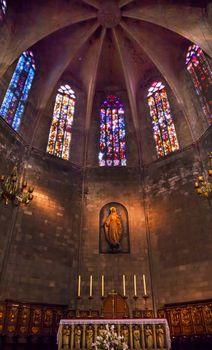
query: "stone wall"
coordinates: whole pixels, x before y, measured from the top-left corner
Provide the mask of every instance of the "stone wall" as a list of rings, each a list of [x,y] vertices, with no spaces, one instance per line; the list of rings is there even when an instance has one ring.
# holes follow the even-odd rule
[[[23,206],[19,208],[8,205],[8,208],[1,202],[1,231],[2,235],[1,242],[1,280],[0,295],[1,299],[11,298],[22,300],[68,304],[74,295],[73,284],[77,265],[78,249],[78,233],[80,217],[81,197],[81,170],[72,164],[36,151],[32,152],[30,157],[25,156],[21,160],[19,155],[23,153],[24,147],[21,139],[16,142],[15,135],[8,137],[5,131],[9,126],[2,124],[1,133],[1,148],[4,144],[5,151],[2,150],[1,173],[10,173],[13,164],[17,161],[21,164],[20,168],[24,168],[24,174],[29,184],[35,188],[33,201],[27,206]],[[12,149],[8,142],[14,143]],[[9,133],[13,132],[9,127]],[[7,144],[4,143],[7,137]]]
[[[209,277],[211,273],[211,255],[210,251],[211,243],[211,200],[201,198],[195,193],[194,186],[194,179],[203,172],[202,166],[208,167],[207,160],[208,160],[206,151],[211,151],[211,130],[209,130],[197,145],[189,147],[178,153],[171,155],[165,159],[159,160],[146,169],[145,185],[148,201],[148,208],[147,212],[150,230],[151,242],[153,261],[153,279],[156,286],[157,294],[157,305],[168,303],[211,298],[211,281]]]
[[[148,256],[145,223],[145,217],[141,194],[140,179],[140,173],[138,169],[134,168],[105,168],[87,169],[85,176],[85,195],[83,211],[83,225],[81,245],[80,268],[83,277],[83,293],[84,297],[81,304],[85,309],[89,291],[88,287],[89,283],[89,275],[92,274],[94,279],[94,306],[100,304],[101,288],[101,274],[105,275],[105,290],[106,294],[113,289],[122,294],[123,292],[122,275],[126,274],[127,283],[126,290],[129,303],[132,304],[133,290],[133,274],[137,274],[138,282],[138,292],[140,296],[143,291],[142,280],[142,273],[146,274],[148,290],[150,287],[150,282]],[[99,249],[99,228],[100,224],[99,219],[100,209],[106,204],[112,202],[117,202],[125,206],[128,212],[129,220],[130,244],[130,254],[100,254]],[[140,298],[139,306],[142,302]]]
[[[34,198],[30,206],[18,208],[7,207],[1,202],[1,284],[0,295],[1,299],[7,298],[32,301],[76,305],[77,274],[82,274],[82,290],[83,298],[78,305],[82,309],[88,307],[89,275],[93,274],[94,284],[94,293],[93,308],[100,305],[100,286],[101,274],[105,275],[106,293],[114,288],[122,294],[122,275],[126,274],[128,301],[133,306],[133,274],[137,274],[139,297],[143,292],[141,277],[142,273],[146,274],[148,291],[153,287],[151,292],[158,308],[165,303],[174,303],[184,301],[206,299],[210,297],[211,254],[209,250],[211,243],[211,205],[209,201],[197,196],[193,187],[194,178],[201,172],[202,167],[207,167],[207,151],[211,150],[211,129],[208,130],[198,143],[187,147],[162,159],[150,163],[143,168],[138,167],[136,154],[133,153],[128,167],[116,168],[99,168],[91,150],[98,144],[89,142],[90,147],[87,167],[83,170],[72,163],[57,159],[35,149],[28,155],[23,141],[5,122],[1,120],[1,173],[10,173],[13,164],[17,162],[24,171],[28,182],[35,187]],[[125,206],[129,214],[130,254],[99,254],[99,217],[100,209],[109,202],[118,202]],[[97,117],[93,122],[93,133],[98,126]],[[128,149],[134,152],[134,139]],[[139,307],[143,306],[141,297],[138,302]],[[129,129],[133,134],[132,123]],[[125,124],[130,116],[129,112]]]

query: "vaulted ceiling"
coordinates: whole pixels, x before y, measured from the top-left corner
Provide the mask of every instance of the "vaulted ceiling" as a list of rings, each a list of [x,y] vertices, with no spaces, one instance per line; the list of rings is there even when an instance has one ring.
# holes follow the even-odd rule
[[[0,75],[4,74],[7,69],[18,57],[25,50],[32,47],[42,74],[40,78],[42,82],[39,95],[40,108],[44,108],[55,87],[60,79],[66,76],[70,76],[80,85],[87,95],[86,128],[89,128],[92,109],[93,99],[96,91],[112,87],[127,90],[135,128],[138,123],[136,101],[136,93],[139,85],[149,72],[156,70],[165,78],[179,102],[183,105],[182,83],[179,79],[179,74],[184,64],[186,49],[190,42],[198,44],[207,54],[212,56],[212,37],[210,25],[211,6],[210,1],[196,1],[146,0],[51,0],[41,1],[8,0],[8,8],[6,20],[0,29]]]

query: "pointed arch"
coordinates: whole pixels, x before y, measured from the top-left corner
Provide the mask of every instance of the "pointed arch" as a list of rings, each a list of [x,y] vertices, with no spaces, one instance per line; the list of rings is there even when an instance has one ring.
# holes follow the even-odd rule
[[[58,90],[56,97],[54,108],[52,121],[50,129],[47,147],[47,152],[58,157],[68,160],[70,155],[70,150],[72,131],[72,126],[74,117],[75,105],[76,100],[75,93],[69,85],[62,85]]]
[[[205,55],[200,47],[194,44],[194,45],[189,46],[186,57],[186,63],[187,69],[190,74],[192,80],[201,105],[203,111],[210,125],[212,122],[212,71],[210,66],[205,56]]]
[[[156,149],[158,157],[161,157],[175,151],[179,149],[179,145],[172,116],[171,110],[168,98],[165,87],[162,82],[153,82],[150,87],[148,91],[148,95],[147,95],[150,112],[150,116],[152,121],[152,125],[154,137],[156,145]]]
[[[6,14],[7,6],[7,1],[5,0],[0,0],[0,20],[3,20]]]
[[[25,107],[25,106],[35,73],[35,64],[33,54],[31,51],[27,50],[21,55],[19,59],[11,80],[3,101],[0,110],[0,116],[5,119],[12,128],[18,132]]]
[[[126,158],[126,141],[125,139],[126,135],[125,126],[124,109],[123,105],[118,97],[113,95],[109,95],[105,100],[101,106],[100,117],[100,137],[99,166],[126,166],[127,161]]]

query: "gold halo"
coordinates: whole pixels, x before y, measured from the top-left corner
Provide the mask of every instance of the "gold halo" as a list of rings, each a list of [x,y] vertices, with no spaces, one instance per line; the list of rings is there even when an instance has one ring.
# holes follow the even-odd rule
[[[116,208],[115,207],[111,207],[110,210],[111,212],[113,208],[114,209],[116,210]]]

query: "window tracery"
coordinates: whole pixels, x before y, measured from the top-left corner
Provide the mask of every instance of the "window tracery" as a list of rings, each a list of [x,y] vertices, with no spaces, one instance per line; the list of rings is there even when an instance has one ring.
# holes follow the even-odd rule
[[[211,125],[212,121],[212,71],[208,62],[205,55],[200,47],[194,44],[189,47],[186,57],[186,63],[187,69],[191,76],[196,92],[199,97],[200,103],[202,107],[204,113],[208,120]]]
[[[31,51],[27,50],[27,51],[23,52],[19,59],[11,80],[0,109],[0,116],[4,118],[12,128],[18,131],[19,129],[25,106],[35,73],[35,64],[33,54]]]
[[[156,149],[158,157],[166,155],[179,149],[179,146],[176,133],[169,102],[166,91],[165,87],[162,82],[153,82],[150,87],[148,91],[148,95],[147,95],[150,112],[152,123],[153,132],[156,145]]]
[[[124,109],[123,105],[118,97],[109,94],[101,106],[100,117],[100,140],[99,163],[100,166],[126,166],[126,139],[125,141],[126,134],[125,130]]]
[[[71,139],[72,133],[72,127],[74,116],[76,96],[75,98],[75,92],[74,92],[69,85],[61,85],[56,96],[52,121],[49,134],[47,149],[48,153],[67,160],[69,159]]]
[[[4,20],[3,19],[6,14],[7,4],[6,0],[0,0],[0,20]]]

